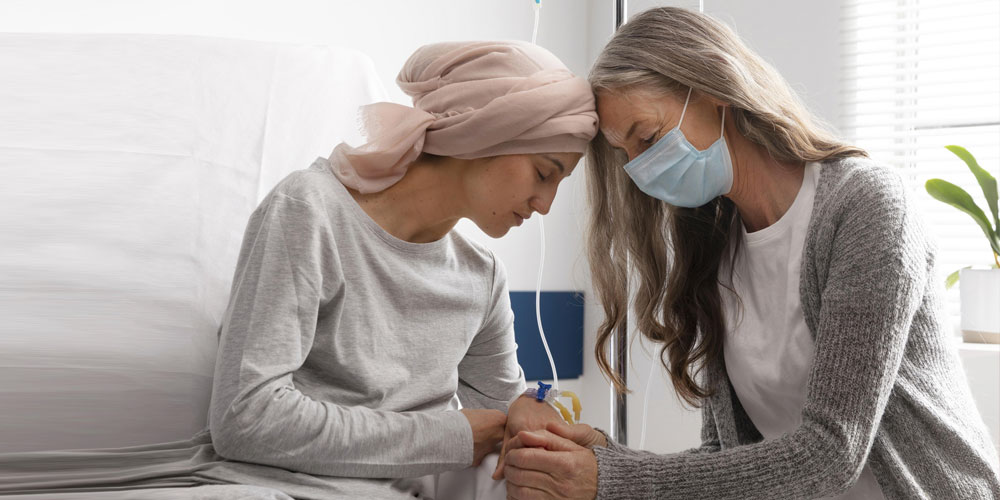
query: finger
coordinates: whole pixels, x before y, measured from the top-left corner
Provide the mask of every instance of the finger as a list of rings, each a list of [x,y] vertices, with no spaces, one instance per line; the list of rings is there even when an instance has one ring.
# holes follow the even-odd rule
[[[555,434],[547,430],[539,431],[523,431],[517,434],[516,438],[523,447],[540,447],[552,451],[577,451],[582,447],[571,440]]]
[[[559,436],[572,441],[582,446],[588,446],[592,444],[593,438],[593,428],[586,424],[579,424],[569,425],[558,422],[552,422],[546,425],[547,430]]]
[[[510,449],[507,455],[505,467],[517,467],[521,469],[537,471],[552,474],[566,474],[567,464],[563,456],[566,452],[555,452],[549,451],[539,448],[522,448],[520,449]]]
[[[533,470],[523,469],[511,465],[507,465],[504,476],[508,483],[523,487],[528,487],[540,490],[554,497],[557,489],[554,479],[549,475],[545,473]]]
[[[503,471],[505,462],[505,458],[507,451],[509,448],[510,436],[505,434],[505,436],[496,468],[491,477],[495,480],[500,480],[503,476]]]
[[[551,444],[548,436],[555,437],[554,435],[543,430],[541,431],[523,431],[519,433],[510,440],[507,449],[508,453],[512,450],[516,449],[531,448],[543,448],[547,449]]]
[[[508,483],[507,488],[507,497],[516,500],[545,500],[554,499],[555,497],[543,491],[529,487],[520,486]]]

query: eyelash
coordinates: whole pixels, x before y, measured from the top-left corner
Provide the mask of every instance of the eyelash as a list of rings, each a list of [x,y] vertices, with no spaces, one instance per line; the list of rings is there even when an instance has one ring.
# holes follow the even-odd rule
[[[536,171],[538,174],[538,176],[541,181],[545,181],[546,180],[546,176],[543,175],[541,171],[541,170],[536,169]]]
[[[653,136],[649,136],[651,137],[641,139],[641,142],[647,146],[652,144],[655,137],[655,135]]]

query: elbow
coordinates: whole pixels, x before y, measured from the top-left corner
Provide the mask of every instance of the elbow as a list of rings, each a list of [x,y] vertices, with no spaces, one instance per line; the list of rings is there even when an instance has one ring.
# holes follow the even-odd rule
[[[216,453],[222,457],[227,459],[241,461],[249,461],[249,457],[244,452],[245,448],[240,444],[246,442],[245,436],[237,422],[238,419],[230,411],[217,412],[213,411],[210,418],[209,427],[213,447]]]
[[[867,448],[854,446],[844,444],[827,455],[827,460],[819,461],[825,464],[818,480],[820,486],[816,493],[822,497],[836,497],[845,493],[853,487],[859,479],[867,462]]]
[[[825,481],[826,485],[823,492],[823,497],[838,497],[852,488],[857,482],[863,470],[864,462],[857,466],[852,463],[842,461],[840,465],[830,470],[829,474]]]
[[[806,475],[812,497],[834,497],[845,493],[857,483],[868,460],[869,448],[865,442],[858,442],[853,437],[855,433],[848,433],[838,429],[832,433],[828,427],[818,433],[815,426],[807,439],[813,444],[806,447],[812,449],[810,464]]]
[[[212,444],[216,454],[226,459],[241,461],[245,461],[244,457],[240,455],[238,446],[236,444],[239,440],[235,438],[231,435],[224,432],[218,433],[213,429],[211,433]]]

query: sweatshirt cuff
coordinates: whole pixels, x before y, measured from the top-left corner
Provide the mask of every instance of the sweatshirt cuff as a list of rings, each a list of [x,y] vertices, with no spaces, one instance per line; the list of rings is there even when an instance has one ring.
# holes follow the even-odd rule
[[[642,466],[642,458],[633,454],[622,453],[609,447],[594,447],[593,451],[597,460],[598,468],[598,487],[597,498],[603,499],[626,498],[652,498],[652,491]]]
[[[607,449],[615,453],[630,455],[636,454],[636,451],[626,446],[620,444],[611,438],[607,432],[602,429],[596,427],[593,429],[603,434],[607,443]],[[593,448],[597,448],[596,446]]]
[[[443,433],[442,448],[449,457],[449,461],[459,464],[463,468],[469,467],[473,464],[474,446],[473,436],[470,422],[460,410],[447,410],[443,414],[442,424],[445,428]]]

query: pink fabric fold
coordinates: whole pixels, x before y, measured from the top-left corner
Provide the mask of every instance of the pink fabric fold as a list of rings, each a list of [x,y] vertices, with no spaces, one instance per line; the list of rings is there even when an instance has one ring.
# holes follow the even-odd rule
[[[446,42],[421,47],[409,59],[397,77],[399,87],[413,98],[413,107],[384,102],[361,107],[362,129],[368,142],[358,147],[341,144],[334,149],[331,159],[335,175],[347,186],[362,192],[376,192],[386,189],[404,176],[407,168],[423,152],[466,159],[512,154],[573,152],[582,153],[597,131],[597,117],[593,93],[587,81],[574,75],[552,54],[536,45],[520,42]]]

